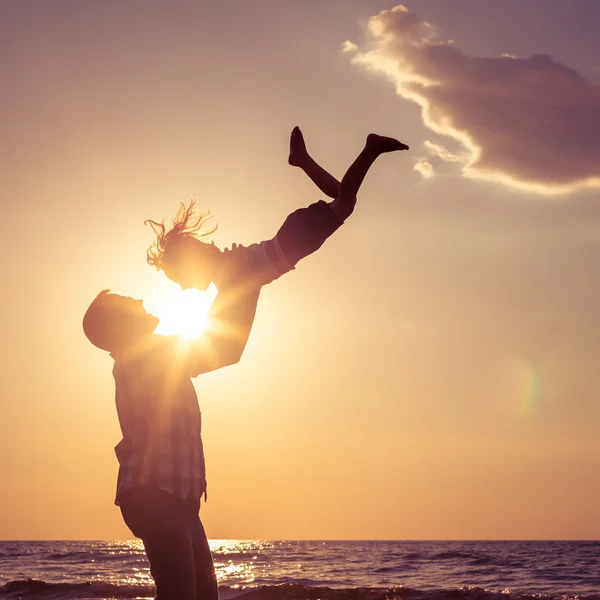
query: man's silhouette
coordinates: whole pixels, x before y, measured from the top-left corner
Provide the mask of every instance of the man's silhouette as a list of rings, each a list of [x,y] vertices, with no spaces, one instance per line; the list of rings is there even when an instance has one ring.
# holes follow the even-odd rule
[[[135,536],[142,539],[160,600],[218,600],[218,591],[214,567],[206,535],[199,517],[200,499],[206,492],[205,464],[201,435],[201,417],[196,394],[191,378],[238,362],[244,350],[254,319],[260,287],[246,287],[242,289],[220,291],[211,308],[207,330],[196,340],[189,341],[153,334],[159,320],[145,311],[141,301],[104,291],[99,294],[87,310],[83,322],[84,332],[94,345],[109,352],[115,361],[113,372],[116,385],[116,405],[123,438],[115,449],[120,464],[115,502],[120,507],[124,520]]]

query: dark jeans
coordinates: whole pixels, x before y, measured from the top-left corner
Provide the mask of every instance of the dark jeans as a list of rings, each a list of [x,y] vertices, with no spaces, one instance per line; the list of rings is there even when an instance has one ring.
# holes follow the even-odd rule
[[[142,540],[150,565],[150,570],[156,586],[156,600],[219,600],[217,582],[212,557],[205,532],[199,517],[199,503],[192,501],[185,501],[165,491],[149,486],[141,486],[123,495],[120,501],[120,508],[125,522],[135,536]]]
[[[327,239],[343,224],[334,213],[329,203],[320,200],[304,208],[300,208],[289,214],[277,233],[277,238],[287,261],[294,265],[300,260],[308,256],[320,248]]]

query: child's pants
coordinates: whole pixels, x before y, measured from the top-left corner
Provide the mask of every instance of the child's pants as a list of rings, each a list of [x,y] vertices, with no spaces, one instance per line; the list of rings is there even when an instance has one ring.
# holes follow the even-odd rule
[[[287,217],[277,234],[277,238],[284,254],[289,263],[294,265],[299,261],[319,249],[323,244],[342,224],[326,201],[320,200],[305,208],[297,209]]]

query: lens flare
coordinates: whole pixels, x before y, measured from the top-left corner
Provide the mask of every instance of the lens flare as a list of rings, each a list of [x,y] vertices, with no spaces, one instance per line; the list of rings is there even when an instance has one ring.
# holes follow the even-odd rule
[[[532,363],[522,358],[507,359],[493,368],[491,397],[495,399],[494,402],[498,408],[499,414],[503,414],[508,417],[524,420],[534,417],[540,411],[540,379],[538,371]]]
[[[162,335],[179,335],[186,339],[192,339],[200,335],[204,330],[207,324],[208,312],[216,294],[216,290],[211,290],[204,292],[195,289],[185,290],[177,289],[164,297],[157,305],[153,312],[160,320],[156,333]]]
[[[540,390],[539,377],[533,365],[523,360],[519,360],[515,362],[514,368],[516,398],[516,406],[517,416],[524,419],[534,416],[539,410],[539,392]]]

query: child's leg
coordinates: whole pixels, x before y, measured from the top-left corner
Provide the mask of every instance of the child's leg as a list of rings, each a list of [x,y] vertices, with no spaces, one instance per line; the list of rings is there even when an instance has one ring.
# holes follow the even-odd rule
[[[380,154],[400,150],[407,150],[408,146],[392,138],[371,134],[367,138],[366,146],[345,174],[341,183],[317,163],[308,153],[303,136],[299,128],[295,127],[292,132],[290,140],[290,152],[288,160],[289,164],[300,167],[325,195],[335,200],[329,205],[342,222],[353,212],[356,201],[356,195],[369,169]]]
[[[405,150],[409,147],[394,139],[371,134],[367,138],[365,147],[339,183],[308,156],[300,130],[296,127],[292,134],[289,164],[301,167],[322,191],[330,190],[332,196],[335,187],[338,193],[331,204],[321,200],[312,204],[306,208],[301,208],[288,215],[274,239],[287,262],[293,266],[300,260],[316,251],[342,224],[353,211],[357,193],[370,167],[380,154],[400,150]]]
[[[296,126],[291,133],[290,142],[290,151],[288,161],[290,165],[300,167],[326,196],[333,198],[337,198],[340,190],[340,182],[317,163],[308,153],[301,130]]]
[[[408,146],[393,138],[381,136],[374,134],[369,134],[364,148],[345,174],[340,184],[339,192],[334,201],[330,204],[331,208],[338,218],[343,221],[353,212],[356,201],[357,194],[369,169],[378,157],[384,153],[402,150],[407,150]]]

